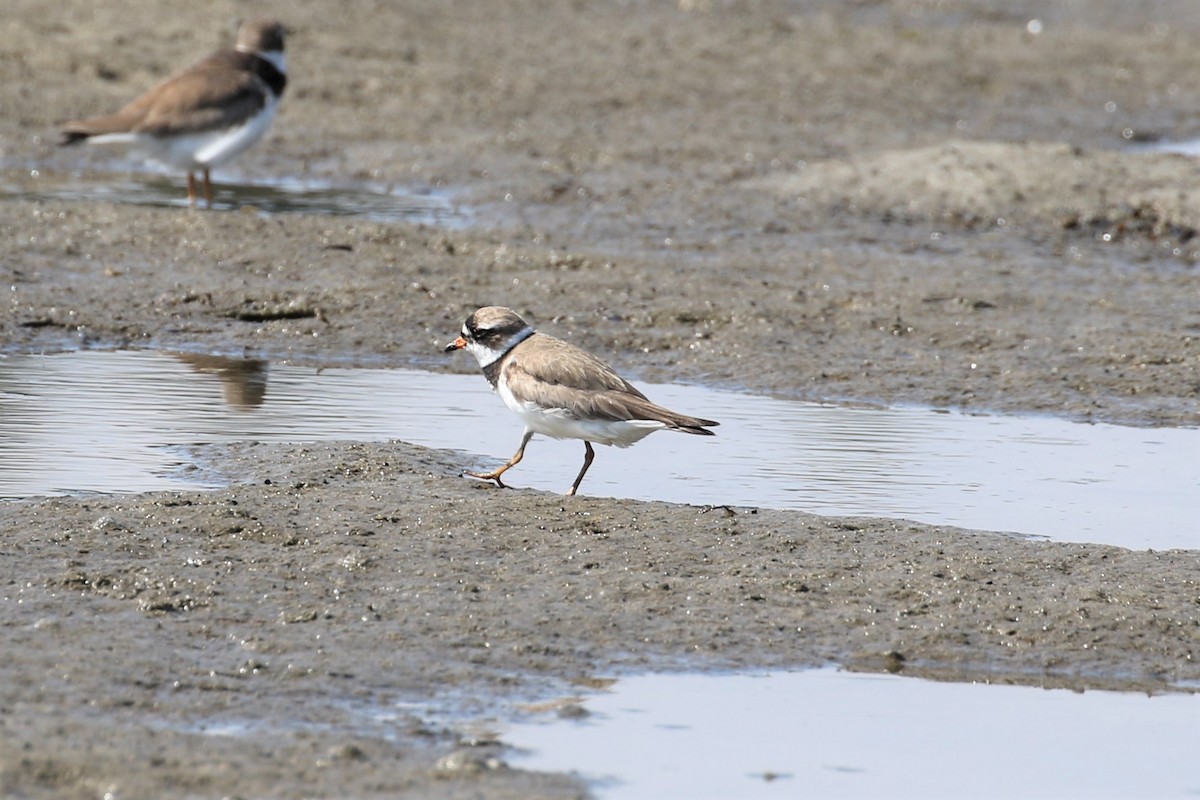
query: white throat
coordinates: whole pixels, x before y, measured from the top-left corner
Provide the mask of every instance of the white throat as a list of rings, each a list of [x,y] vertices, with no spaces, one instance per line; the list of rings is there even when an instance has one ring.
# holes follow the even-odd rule
[[[286,60],[286,53],[283,51],[273,50],[267,51],[255,52],[255,54],[272,64],[281,74],[287,75]],[[254,52],[246,49],[238,48],[241,52]]]
[[[508,353],[514,347],[535,333],[532,327],[527,326],[515,334],[498,349],[491,349],[473,341],[468,344],[467,348],[475,357],[481,368],[486,368]]]

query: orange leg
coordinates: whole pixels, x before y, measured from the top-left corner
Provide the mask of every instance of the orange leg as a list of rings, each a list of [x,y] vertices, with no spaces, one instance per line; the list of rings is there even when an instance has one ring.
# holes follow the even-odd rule
[[[206,166],[203,171],[203,185],[206,203],[206,207],[210,209],[212,208],[212,189],[210,177],[210,169]]]
[[[189,171],[187,175],[187,182],[189,207],[195,207],[197,195],[195,177],[193,173]]]
[[[487,473],[479,473],[467,471],[463,474],[473,477],[485,480],[494,480],[499,487],[504,488],[508,488],[502,481],[500,476],[509,469],[517,464],[522,460],[524,451],[533,434],[532,430],[526,430],[523,436],[519,447],[516,453],[503,465],[494,471]]]
[[[590,466],[594,458],[594,450],[590,442],[585,440],[585,457],[583,465],[579,473],[571,487],[566,493],[567,497],[575,495],[577,490]]]

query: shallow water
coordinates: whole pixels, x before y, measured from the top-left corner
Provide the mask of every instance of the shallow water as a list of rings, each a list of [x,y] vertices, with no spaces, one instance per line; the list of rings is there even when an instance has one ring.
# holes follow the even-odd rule
[[[1188,140],[1172,141],[1167,140],[1155,142],[1148,145],[1143,145],[1142,149],[1158,152],[1171,153],[1190,156],[1200,156],[1200,139],[1192,139]]]
[[[213,182],[214,210],[252,210],[262,214],[283,213],[302,213],[325,216],[349,216],[377,222],[408,222],[453,227],[469,224],[469,214],[437,190],[415,191],[399,187],[361,183],[343,186],[315,179],[286,178],[269,182]],[[184,176],[149,173],[90,173],[86,175],[69,175],[32,170],[18,179],[11,175],[0,178],[0,198],[42,199],[111,202],[154,207],[188,207]]]
[[[1199,548],[1200,430],[1139,428],[1075,423],[1047,417],[974,416],[915,408],[873,409],[788,401],[688,386],[645,384],[648,396],[674,409],[722,421],[715,438],[657,432],[629,450],[601,447],[580,491],[590,495],[794,509],[823,514],[889,517],[1138,548]],[[464,469],[492,468],[513,454],[522,427],[478,374],[450,375],[403,369],[320,369],[199,355],[144,352],[79,351],[53,355],[0,357],[0,497],[216,487],[215,477],[189,469],[188,445],[230,441],[402,440],[431,447],[461,450]],[[514,486],[563,491],[583,463],[581,443],[534,438],[523,462],[505,477]]]
[[[1025,687],[944,683],[894,676],[851,673],[828,670],[750,675],[651,675],[618,680],[609,691],[586,698],[583,706],[591,713],[576,722],[545,714],[503,730],[503,741],[527,751],[510,762],[525,769],[575,772],[593,782],[593,793],[601,800],[636,798],[747,798],[840,797],[863,798],[1196,797],[1200,792],[1195,750],[1200,734],[1200,695],[1175,694],[1158,696],[1100,691],[1081,693]]]

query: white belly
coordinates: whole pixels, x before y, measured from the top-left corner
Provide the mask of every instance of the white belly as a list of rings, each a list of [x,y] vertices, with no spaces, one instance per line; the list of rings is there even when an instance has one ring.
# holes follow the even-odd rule
[[[652,420],[638,420],[620,421],[579,419],[564,409],[558,408],[545,409],[533,403],[516,399],[501,379],[497,390],[507,407],[520,416],[527,429],[555,439],[579,439],[599,444],[628,447],[653,432],[667,427],[664,423]]]
[[[278,109],[278,99],[273,99],[268,101],[261,111],[241,126],[230,129],[206,142],[195,151],[195,161],[202,166],[215,167],[229,161],[250,147],[263,137],[272,125]]]
[[[261,139],[269,129],[277,113],[278,101],[273,99],[265,105],[261,112],[242,125],[226,129],[163,137],[131,133],[94,136],[87,141],[96,144],[127,144],[137,155],[173,168],[188,171],[217,167],[231,160]]]

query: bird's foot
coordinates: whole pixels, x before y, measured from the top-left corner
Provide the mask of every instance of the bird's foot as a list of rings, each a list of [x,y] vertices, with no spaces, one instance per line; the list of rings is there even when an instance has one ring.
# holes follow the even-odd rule
[[[503,488],[510,488],[501,480],[500,476],[503,470],[486,473],[481,473],[469,471],[464,471],[463,475],[483,480],[494,480],[498,487]]]

